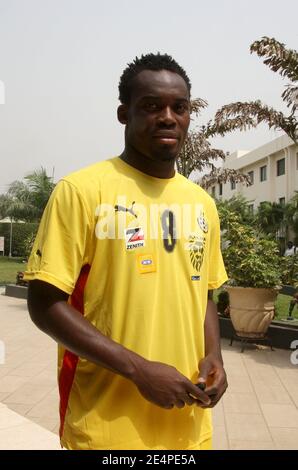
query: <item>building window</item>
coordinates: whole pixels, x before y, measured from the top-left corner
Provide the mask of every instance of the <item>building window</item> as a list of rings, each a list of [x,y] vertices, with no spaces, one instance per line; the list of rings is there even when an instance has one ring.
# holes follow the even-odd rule
[[[249,213],[253,214],[254,210],[254,204],[250,204],[249,203],[248,208]]]
[[[277,163],[277,176],[280,176],[285,174],[285,158],[278,160]]]
[[[215,197],[215,190],[216,190],[215,186],[213,186],[211,191],[212,193],[212,197]]]
[[[254,184],[254,171],[250,171],[249,173],[248,171],[248,176],[251,184]]]
[[[266,165],[261,167],[260,168],[260,181],[262,182],[267,180],[267,167]]]
[[[219,195],[222,196],[223,192],[223,185],[221,182],[219,185]]]
[[[281,197],[283,198],[279,198],[279,203],[281,206],[285,206],[285,197]]]
[[[231,181],[231,190],[235,190],[236,188],[236,183],[233,181]]]

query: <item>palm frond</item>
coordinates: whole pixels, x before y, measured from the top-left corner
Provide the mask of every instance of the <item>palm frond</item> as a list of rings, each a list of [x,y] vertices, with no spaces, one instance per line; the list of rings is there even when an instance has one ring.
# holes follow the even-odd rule
[[[298,123],[293,114],[287,117],[281,112],[269,107],[258,100],[257,101],[247,102],[235,102],[224,106],[218,110],[215,116],[215,124],[219,130],[227,128],[234,130],[238,129],[243,130],[247,128],[253,128],[262,123],[266,123],[269,128],[279,129],[283,130],[296,144],[298,141]]]
[[[286,89],[282,94],[282,99],[286,102],[288,107],[291,107],[291,113],[294,114],[297,109],[297,89],[296,82],[298,82],[298,54],[296,50],[288,49],[285,45],[274,38],[264,37],[260,40],[254,41],[249,48],[251,53],[256,52],[259,57],[265,57],[263,63],[269,67],[272,71],[277,72],[283,77],[290,79],[294,83],[286,85]]]
[[[250,53],[256,52],[259,57],[266,57],[266,59],[262,62],[269,67],[272,71],[277,72],[282,76],[288,78],[292,81],[298,81],[298,55],[297,50],[287,49],[285,45],[274,38],[270,38],[265,36],[261,40],[257,40],[252,43],[250,47]]]
[[[251,183],[249,177],[249,176],[238,171],[233,169],[221,168],[215,168],[215,166],[208,175],[204,175],[198,183],[206,190],[210,187],[216,184],[224,184],[228,182],[241,183],[247,184],[245,185],[250,187]]]

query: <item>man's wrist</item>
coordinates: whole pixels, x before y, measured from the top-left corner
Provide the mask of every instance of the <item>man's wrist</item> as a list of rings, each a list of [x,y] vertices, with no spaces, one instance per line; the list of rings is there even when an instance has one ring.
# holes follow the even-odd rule
[[[127,364],[127,366],[125,372],[125,377],[135,383],[136,382],[141,371],[144,369],[145,365],[146,359],[139,355],[131,351],[128,351]]]
[[[212,361],[217,362],[219,362],[223,367],[223,360],[222,356],[221,351],[220,349],[216,349],[208,352],[206,352],[205,358],[210,358]]]

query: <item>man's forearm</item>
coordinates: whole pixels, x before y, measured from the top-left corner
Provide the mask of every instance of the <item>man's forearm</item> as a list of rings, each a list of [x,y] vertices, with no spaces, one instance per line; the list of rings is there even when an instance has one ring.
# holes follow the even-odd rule
[[[68,295],[55,287],[41,281],[30,281],[28,296],[28,305],[31,318],[39,328],[76,355],[105,368],[130,380],[135,384],[143,398],[152,403],[166,409],[170,409],[174,406],[181,408],[186,404],[191,405],[195,403],[208,405],[210,401],[209,397],[173,366],[156,361],[148,360],[143,357],[119,344],[103,334],[85,318],[82,314],[67,303]]]
[[[217,310],[215,303],[211,299],[211,295],[208,295],[206,314],[204,327],[205,341],[205,356],[211,354],[217,357],[222,361],[221,349],[220,342],[220,334],[218,317]]]
[[[215,304],[208,294],[207,308],[204,327],[205,339],[205,357],[199,362],[199,382],[202,382],[206,384],[205,392],[211,398],[211,403],[207,407],[214,407],[221,398],[228,386],[226,373],[224,369],[220,344],[220,335],[217,309]]]
[[[103,334],[88,321],[83,316],[83,315],[62,299],[52,303],[50,297],[46,305],[42,293],[36,293],[33,285],[29,286],[28,304],[30,315],[35,324],[43,331],[67,349],[77,355],[106,368],[127,378],[132,379],[136,370],[141,367],[145,359],[112,340]]]

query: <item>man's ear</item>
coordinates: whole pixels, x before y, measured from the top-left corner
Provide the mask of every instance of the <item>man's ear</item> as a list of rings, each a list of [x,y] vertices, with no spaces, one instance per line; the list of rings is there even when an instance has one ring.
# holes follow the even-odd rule
[[[117,112],[117,116],[120,123],[126,125],[128,121],[128,106],[124,104],[122,104],[118,107]]]

